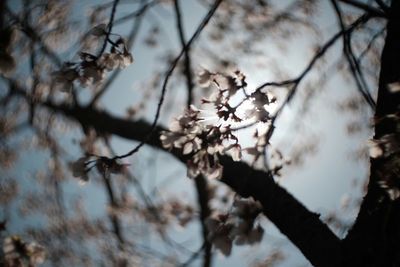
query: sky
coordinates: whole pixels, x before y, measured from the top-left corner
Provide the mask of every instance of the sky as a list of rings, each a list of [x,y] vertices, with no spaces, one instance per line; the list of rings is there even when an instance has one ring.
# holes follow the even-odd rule
[[[348,125],[355,121],[366,124],[373,114],[369,110],[359,115],[343,109],[341,105],[357,94],[353,80],[344,78],[339,74],[328,75],[326,83],[316,92],[305,113],[300,101],[294,101],[286,107],[276,127],[275,134],[271,141],[272,146],[278,147],[288,157],[293,154],[293,149],[300,145],[312,145],[310,154],[301,154],[302,164],[294,166],[285,166],[277,182],[283,186],[308,208],[326,217],[333,212],[339,212],[343,219],[350,222],[355,218],[357,207],[346,212],[341,212],[341,206],[346,201],[351,200],[357,202],[362,195],[362,186],[368,174],[368,161],[354,158],[359,151],[366,151],[366,144],[371,135],[371,130],[367,129],[352,135],[347,132]],[[179,42],[171,7],[164,5],[151,10],[144,21],[136,42],[131,50],[135,62],[123,71],[101,100],[101,107],[118,116],[124,116],[126,108],[140,102],[145,94],[146,84],[156,70],[165,70],[160,63],[160,51],[169,50],[173,56],[179,53]],[[130,170],[138,176],[147,193],[154,193],[155,187],[161,198],[172,195],[180,197],[189,203],[195,203],[196,197],[192,181],[186,177],[186,167],[167,154],[145,146],[136,154],[126,160],[130,165]],[[308,35],[297,37],[295,42],[286,43],[284,50],[273,42],[267,41],[259,46],[265,50],[266,67],[259,67],[252,58],[241,57],[236,65],[247,77],[249,91],[269,79],[274,79],[274,73],[268,66],[269,62],[275,62],[292,77],[298,75],[308,63],[313,54]],[[301,253],[264,217],[261,221],[266,230],[263,242],[255,247],[246,246],[242,247],[235,246],[231,256],[225,257],[216,253],[213,266],[247,266],[254,257],[266,257],[266,251],[272,251],[277,247],[282,248],[287,258],[280,266],[311,266]],[[87,212],[94,217],[104,215],[108,200],[102,188],[94,182],[80,187],[72,177],[62,185],[66,199],[81,194]],[[11,174],[19,177],[22,191],[30,191],[36,184],[29,176],[45,162],[46,154],[35,151],[26,151]],[[181,114],[186,101],[181,89],[183,83],[173,82],[169,87],[160,123],[166,128],[174,116]],[[193,0],[183,0],[182,4],[184,29],[187,38],[191,36],[207,11],[204,6]],[[321,30],[320,40],[325,41],[339,29],[331,5],[326,1],[321,1],[315,23]],[[199,238],[200,229],[198,223],[192,223],[185,229],[171,229],[169,235],[185,244],[188,248],[195,250],[201,245]],[[21,218],[14,209],[11,217],[10,232],[20,232],[28,225],[42,225],[40,217]],[[69,160],[78,159],[80,151],[76,139],[82,135],[79,130],[74,130],[60,142],[65,144]],[[146,109],[139,114],[151,122],[155,112],[155,98],[161,93],[160,88],[151,92],[152,98],[146,102]],[[130,150],[136,143],[113,136],[111,143],[117,154],[123,154]],[[152,50],[142,41],[159,21],[162,28],[157,38],[158,46]],[[99,1],[77,1],[73,13],[77,19],[83,19],[88,9]],[[307,98],[307,85],[322,75],[314,70],[304,82],[306,89],[298,93],[298,99]],[[326,62],[331,63],[341,55],[341,47],[339,42],[329,50]],[[250,131],[239,133],[241,146],[251,145],[253,141]],[[114,25],[113,31],[125,36],[129,31],[131,24]],[[129,12],[130,5],[122,1],[117,8],[117,17],[121,17]],[[192,64],[197,71],[209,66],[209,62],[200,58]],[[157,245],[158,239],[150,235],[143,244],[163,250]],[[279,5],[285,6],[291,1],[275,1]],[[85,89],[80,94],[84,100],[89,93]],[[136,194],[134,187],[130,185],[129,192]],[[208,45],[203,42],[195,46],[202,47]],[[336,233],[342,236],[346,234],[335,229]],[[19,138],[28,138],[28,132]],[[192,266],[199,266],[200,262],[196,261]],[[173,100],[172,108],[167,103]],[[224,57],[224,50],[219,56]],[[144,226],[145,231],[151,231]]]

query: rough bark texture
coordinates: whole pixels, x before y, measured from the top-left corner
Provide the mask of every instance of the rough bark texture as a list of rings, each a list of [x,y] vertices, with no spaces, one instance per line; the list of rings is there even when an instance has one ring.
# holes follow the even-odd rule
[[[371,159],[370,179],[368,188],[368,192],[363,201],[356,222],[343,242],[346,253],[345,261],[347,266],[400,266],[400,200],[391,201],[385,191],[379,186],[378,182],[382,180],[382,176],[387,172],[386,163],[391,158]],[[381,59],[381,68],[375,121],[378,121],[386,115],[399,113],[400,94],[393,94],[388,91],[387,85],[391,83],[400,81],[400,7],[400,1],[392,1],[387,28],[387,36]],[[395,133],[395,123],[389,121],[388,123],[377,123],[375,130],[375,140],[386,134]]]

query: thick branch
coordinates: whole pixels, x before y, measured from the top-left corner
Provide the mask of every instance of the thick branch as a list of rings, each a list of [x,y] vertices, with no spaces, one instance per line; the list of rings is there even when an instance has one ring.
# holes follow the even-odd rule
[[[184,74],[186,78],[188,94],[187,101],[187,106],[189,107],[193,100],[192,92],[193,88],[193,79],[191,69],[192,71],[191,62],[190,51],[190,47],[189,47],[185,50],[184,69]],[[186,41],[186,39],[184,33],[181,10],[180,9],[179,0],[175,0],[174,3],[175,10],[177,22],[177,30],[178,28],[179,37],[182,48],[185,47]]]
[[[230,157],[222,156],[221,161],[224,167],[223,177],[221,181],[227,184],[236,192],[244,197],[253,197],[261,202],[264,208],[264,213],[303,253],[310,261],[314,266],[338,266],[341,259],[340,241],[329,229],[326,225],[319,220],[319,215],[311,212],[299,202],[289,193],[284,189],[275,183],[271,175],[263,171],[255,170],[247,164],[243,162],[234,162]],[[133,121],[117,118],[105,112],[86,108],[72,108],[65,106],[57,106],[47,103],[47,107],[62,113],[70,118],[79,122],[84,127],[93,127],[99,133],[107,133],[117,135],[124,138],[132,140],[141,141],[145,140],[150,126],[146,121]],[[157,126],[154,134],[151,138],[147,139],[146,143],[159,149],[163,150],[159,136],[163,128]],[[183,155],[177,150],[171,150],[170,153],[184,164],[189,157]]]
[[[382,176],[390,174],[393,168],[388,168],[387,164],[391,160],[390,156],[371,160],[371,172],[367,195],[365,196],[355,223],[345,240],[345,247],[354,249],[347,258],[352,260],[355,266],[400,266],[400,247],[399,243],[400,237],[400,199],[391,201],[385,191],[379,186],[379,182],[382,181]],[[382,54],[378,96],[376,112],[376,122],[388,115],[399,113],[400,93],[390,93],[387,85],[391,83],[400,81],[400,72],[398,66],[400,59],[400,29],[398,26],[400,23],[400,1],[392,1],[392,6],[390,11],[385,45]],[[397,123],[388,119],[388,122],[381,122],[376,124],[375,131],[375,138],[378,139],[387,134],[392,134],[396,132]]]

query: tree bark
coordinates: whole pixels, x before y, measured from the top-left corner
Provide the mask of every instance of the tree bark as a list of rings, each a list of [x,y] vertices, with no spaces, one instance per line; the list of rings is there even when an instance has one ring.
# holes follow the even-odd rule
[[[391,157],[371,159],[370,176],[367,195],[365,196],[355,223],[343,242],[346,253],[345,258],[346,266],[400,266],[400,198],[392,202],[387,193],[379,184],[388,174],[388,162],[394,159]],[[400,93],[390,93],[387,85],[391,83],[400,81],[400,5],[400,1],[393,0],[389,15],[385,45],[382,52],[380,77],[377,104],[375,116],[375,134],[374,138],[378,139],[387,134],[395,133],[398,125],[394,120],[381,120],[386,116],[392,114],[398,114],[400,101]],[[396,180],[400,177],[392,177]]]
[[[286,236],[296,245],[308,260],[315,266],[339,266],[342,258],[341,243],[335,234],[319,219],[319,215],[310,211],[282,187],[276,184],[271,174],[260,170],[255,170],[245,162],[236,162],[227,156],[222,156],[220,160],[224,168],[222,181],[243,197],[252,197],[263,204],[263,212],[280,230]],[[64,105],[58,105],[48,102],[43,105],[74,120],[79,122],[84,129],[91,127],[95,129],[98,134],[113,134],[130,140],[141,141],[146,140],[147,144],[169,153],[185,164],[189,156],[182,155],[181,151],[173,149],[168,151],[163,148],[159,137],[164,128],[157,126],[151,138],[145,139],[151,128],[149,123],[142,121],[133,121],[114,117],[106,112],[87,107],[71,107]],[[22,90],[18,90],[19,94],[24,94]]]

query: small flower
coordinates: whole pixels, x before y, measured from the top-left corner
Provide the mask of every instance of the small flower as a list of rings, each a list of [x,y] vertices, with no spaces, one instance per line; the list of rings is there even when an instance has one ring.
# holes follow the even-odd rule
[[[34,266],[40,264],[41,264],[44,262],[46,254],[44,248],[36,243],[37,242],[32,242],[26,245],[26,254],[28,255],[30,262],[30,264]]]
[[[251,96],[253,99],[253,105],[259,108],[261,108],[265,105],[267,105],[271,102],[270,101],[267,95],[267,94],[260,91],[255,91]]]
[[[69,163],[69,167],[72,172],[74,177],[79,179],[79,183],[82,185],[86,184],[89,180],[88,172],[90,171],[91,167],[88,167],[88,162],[89,158],[87,157],[82,157],[77,160]]]
[[[116,60],[114,56],[114,54],[108,53],[104,53],[100,59],[99,61],[99,65],[103,66],[105,68],[109,71],[113,70],[114,69],[118,66],[118,62]]]
[[[119,65],[122,66],[124,68],[132,64],[134,60],[132,54],[128,52],[124,53],[123,56],[122,64]]]
[[[130,164],[125,164],[121,163],[115,158],[110,158],[102,156],[103,157],[99,157],[96,161],[96,167],[99,173],[103,175],[107,178],[109,178],[110,174],[119,174],[125,172],[128,165]]]
[[[214,74],[205,69],[204,69],[199,73],[198,78],[198,82],[201,88],[202,87],[209,87],[212,81]]]
[[[162,143],[162,146],[167,149],[172,149],[178,142],[182,137],[182,135],[178,133],[170,132],[163,131],[162,133],[161,131],[160,139]]]
[[[86,161],[89,159],[86,157],[82,157],[80,158],[74,162],[71,162],[69,165],[69,166],[72,171],[74,177],[79,177],[84,176],[87,172],[86,165]]]
[[[369,149],[369,154],[371,158],[378,158],[382,156],[383,155],[383,151],[378,143],[374,140],[368,140],[367,144]]]
[[[95,84],[101,81],[102,81],[105,76],[105,73],[103,68],[98,66],[95,62],[86,62],[86,64],[81,64],[83,65],[82,72],[80,78],[81,85],[84,87],[89,85],[90,83]]]
[[[206,176],[210,179],[220,179],[222,177],[223,171],[223,166],[221,164],[217,163],[216,165],[207,169]]]
[[[388,84],[388,88],[389,92],[393,94],[398,93],[400,92],[400,82],[396,82]]]

